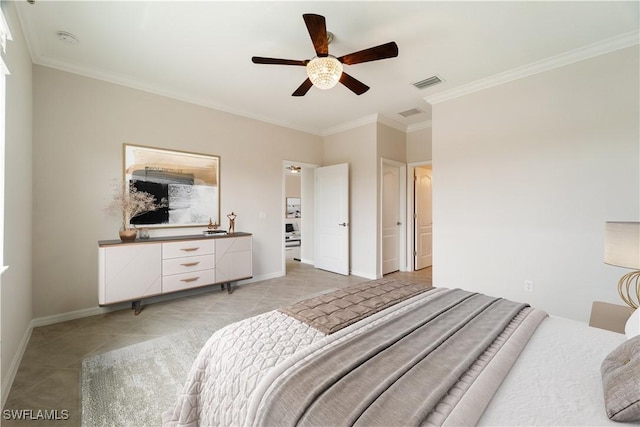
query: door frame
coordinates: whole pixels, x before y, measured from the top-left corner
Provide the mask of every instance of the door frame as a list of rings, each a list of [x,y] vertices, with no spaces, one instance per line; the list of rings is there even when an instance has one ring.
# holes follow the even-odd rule
[[[378,234],[377,251],[378,255],[377,270],[376,274],[378,278],[382,277],[382,269],[383,261],[382,244],[383,226],[382,222],[383,208],[383,186],[382,184],[385,164],[399,168],[399,186],[398,203],[399,215],[400,219],[408,217],[407,208],[407,194],[403,191],[407,186],[407,165],[408,164],[381,157],[379,163],[378,186],[378,213],[377,224]],[[406,218],[401,225],[398,232],[399,238],[399,265],[400,271],[407,271],[407,249],[407,222]]]
[[[407,163],[407,182],[412,184],[406,186],[407,192],[407,213],[406,220],[407,224],[406,243],[407,241],[406,249],[406,253],[412,255],[406,257],[406,271],[415,271],[415,256],[413,255],[415,251],[415,222],[414,218],[415,208],[414,187],[413,183],[415,170],[416,167],[428,166],[432,166],[432,161],[423,161],[419,162]]]

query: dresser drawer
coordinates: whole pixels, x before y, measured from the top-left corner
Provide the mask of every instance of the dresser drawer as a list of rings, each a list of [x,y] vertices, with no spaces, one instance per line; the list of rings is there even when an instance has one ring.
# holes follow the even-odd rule
[[[192,256],[188,257],[164,259],[162,262],[162,275],[170,275],[190,272],[193,271],[205,270],[214,268],[214,257],[213,253],[208,255]]]
[[[162,258],[167,259],[184,257],[201,255],[214,254],[214,240],[197,240],[195,241],[184,241],[178,242],[162,243]]]
[[[213,269],[196,271],[186,273],[170,275],[162,277],[162,291],[163,293],[188,289],[215,283],[215,270]]]

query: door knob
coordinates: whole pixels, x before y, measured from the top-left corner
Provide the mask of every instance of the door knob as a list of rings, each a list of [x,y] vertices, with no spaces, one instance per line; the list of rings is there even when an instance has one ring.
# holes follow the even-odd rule
[[[397,222],[396,226],[397,224],[399,226],[403,224],[401,222]]]
[[[337,225],[345,227],[348,225],[346,224],[348,223],[344,222]]]

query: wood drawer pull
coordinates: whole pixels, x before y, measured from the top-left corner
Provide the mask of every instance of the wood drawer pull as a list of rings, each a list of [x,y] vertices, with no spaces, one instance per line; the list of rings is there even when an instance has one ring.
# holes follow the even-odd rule
[[[183,279],[180,281],[185,282],[191,282],[196,281],[200,278],[198,277],[194,277],[196,278]]]
[[[181,264],[182,266],[189,267],[198,265],[201,262],[191,262],[189,263],[185,263]]]
[[[199,249],[199,247],[193,247],[191,248],[181,248],[182,251],[188,252],[195,251]]]

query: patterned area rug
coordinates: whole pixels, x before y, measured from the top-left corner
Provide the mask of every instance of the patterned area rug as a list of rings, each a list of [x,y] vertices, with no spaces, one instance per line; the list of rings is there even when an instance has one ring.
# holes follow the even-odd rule
[[[182,332],[178,334],[166,336],[105,353],[83,360],[82,371],[82,425],[87,427],[102,426],[161,426],[161,413],[173,407],[184,384],[189,370],[199,351],[214,331],[218,328],[216,324]]]
[[[242,318],[243,316],[230,315],[222,316],[200,327],[111,351],[83,360],[81,384],[82,398],[82,427],[93,427],[134,426],[138,427],[158,426],[162,424],[162,413],[173,408],[176,404],[194,360],[210,336],[217,330]],[[336,287],[325,290],[293,300],[291,303],[335,291]]]

